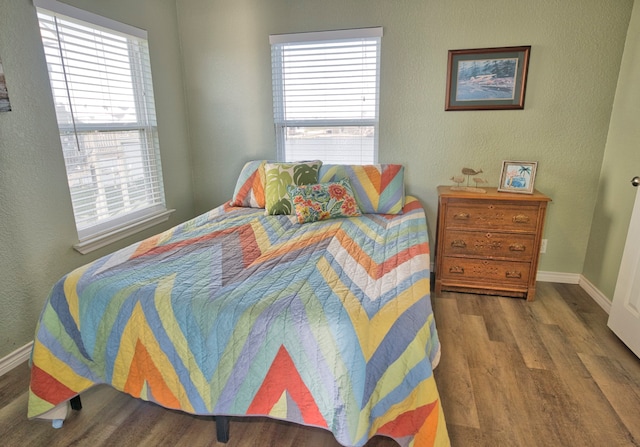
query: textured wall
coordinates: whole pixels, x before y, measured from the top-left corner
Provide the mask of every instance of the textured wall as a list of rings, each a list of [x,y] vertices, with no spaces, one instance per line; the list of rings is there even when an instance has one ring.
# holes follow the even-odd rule
[[[635,197],[639,190],[631,186],[630,179],[640,174],[640,82],[640,4],[636,3],[628,30],[606,147],[598,189],[598,194],[585,264],[584,275],[609,298],[613,298],[620,263]]]
[[[467,1],[408,0],[403,2],[384,0],[269,0],[241,0],[233,2],[218,0],[177,0],[183,51],[198,210],[203,211],[230,198],[236,176],[245,160],[258,157],[275,158],[270,77],[269,34],[383,25],[379,160],[407,165],[407,191],[419,197],[426,206],[430,222],[436,222],[436,185],[445,184],[465,166],[482,170],[490,185],[497,185],[503,159],[539,161],[536,187],[554,199],[549,209],[545,235],[549,242],[547,253],[541,257],[541,270],[570,273],[582,273],[619,67],[634,0],[586,1],[531,0],[523,3],[506,0]],[[447,51],[453,49],[508,46],[532,45],[525,110],[444,112]]]
[[[14,111],[0,115],[0,358],[31,341],[39,312],[51,286],[64,273],[99,256],[193,216],[229,199],[240,167],[247,159],[276,157],[272,118],[269,34],[383,25],[380,160],[407,165],[407,189],[424,202],[431,222],[435,222],[436,189],[464,166],[483,169],[491,185],[497,185],[502,159],[538,160],[537,188],[553,197],[546,229],[549,247],[540,264],[543,271],[582,273],[593,217],[594,227],[586,270],[596,283],[609,284],[617,271],[625,215],[629,215],[631,203],[617,194],[612,182],[627,175],[617,157],[634,157],[628,145],[619,151],[613,145],[638,123],[615,118],[616,131],[604,150],[622,53],[633,0],[532,1],[488,0],[482,2],[421,0],[234,0],[64,0],[68,3],[148,30],[168,206],[178,210],[168,223],[84,257],[70,249],[76,238],[44,59],[32,0],[0,0],[0,52]],[[447,49],[531,45],[532,51],[525,111],[444,112]],[[605,248],[602,239],[614,241]],[[603,159],[602,182],[598,181]]]
[[[77,240],[56,121],[35,10],[31,0],[0,0],[0,50],[13,111],[0,114],[0,358],[32,341],[38,316],[51,287],[64,273],[101,255],[159,231],[193,216],[193,194],[190,180],[191,175],[175,6],[174,0],[127,1],[66,1],[72,4],[148,30],[152,63],[162,159],[168,206],[177,210],[169,222],[85,256],[73,251],[72,246]]]

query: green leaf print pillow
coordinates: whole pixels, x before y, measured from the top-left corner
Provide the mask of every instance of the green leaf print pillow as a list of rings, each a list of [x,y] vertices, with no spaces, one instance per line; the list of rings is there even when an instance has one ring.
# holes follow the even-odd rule
[[[317,183],[319,169],[322,164],[318,159],[314,161],[289,163],[265,163],[265,176],[266,180],[265,187],[265,215],[284,214],[292,214],[293,207],[288,193],[287,186],[292,185],[297,186]]]

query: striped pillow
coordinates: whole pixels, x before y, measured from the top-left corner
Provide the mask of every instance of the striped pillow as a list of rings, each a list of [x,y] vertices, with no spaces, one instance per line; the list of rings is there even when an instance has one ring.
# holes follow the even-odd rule
[[[334,182],[345,178],[349,179],[358,205],[362,213],[372,214],[402,214],[402,209],[404,205],[404,166],[396,164],[362,165],[328,165],[321,166],[318,179],[318,183]]]
[[[246,163],[243,168],[238,178],[232,198],[230,202],[230,206],[258,208],[265,208],[265,164],[266,160],[254,160]]]

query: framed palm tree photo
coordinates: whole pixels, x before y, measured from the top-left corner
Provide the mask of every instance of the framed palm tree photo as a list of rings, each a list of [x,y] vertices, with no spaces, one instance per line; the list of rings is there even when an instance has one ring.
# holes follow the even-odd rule
[[[534,192],[534,183],[537,166],[537,162],[511,161],[503,161],[503,163],[498,191],[531,194]]]
[[[11,107],[5,80],[5,77],[1,59],[0,60],[0,112],[6,112],[11,111]]]

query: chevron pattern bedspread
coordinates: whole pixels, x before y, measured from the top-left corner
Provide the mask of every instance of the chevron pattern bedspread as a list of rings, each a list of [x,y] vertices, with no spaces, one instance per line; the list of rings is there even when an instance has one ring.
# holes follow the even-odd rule
[[[222,206],[163,233],[99,259],[66,275],[55,285],[40,317],[33,350],[28,417],[38,416],[96,384],[107,384],[131,395],[170,408],[201,415],[263,415],[330,430],[342,446],[361,446],[376,434],[391,436],[402,446],[449,445],[449,441],[432,369],[440,349],[430,302],[428,238],[424,211],[416,199],[408,197],[403,214],[397,216],[368,214],[358,218],[338,219],[299,225],[293,216],[265,216],[262,209]]]

